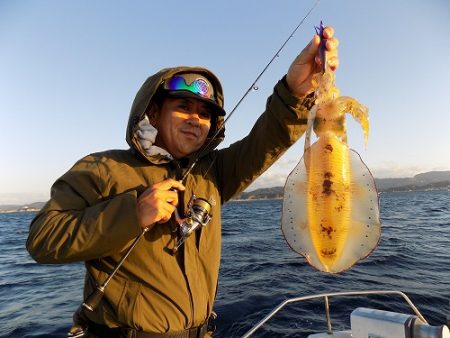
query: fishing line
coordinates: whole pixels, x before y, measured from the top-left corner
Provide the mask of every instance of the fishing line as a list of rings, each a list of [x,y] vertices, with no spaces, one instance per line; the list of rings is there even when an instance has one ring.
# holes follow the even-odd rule
[[[192,170],[204,153],[224,128],[226,123],[231,117],[239,106],[251,91],[259,89],[257,83],[262,76],[274,61],[280,54],[283,49],[294,35],[310,14],[317,6],[320,1],[321,0],[317,0],[299,23],[269,61],[240,99],[224,120],[223,122],[206,144],[202,148],[199,152],[194,161],[184,174],[181,180],[182,182]]]

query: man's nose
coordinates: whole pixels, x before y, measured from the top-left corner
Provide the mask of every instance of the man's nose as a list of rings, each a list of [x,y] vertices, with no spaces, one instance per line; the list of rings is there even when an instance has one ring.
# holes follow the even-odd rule
[[[192,125],[198,126],[200,124],[200,120],[199,113],[195,111],[188,114],[187,121],[189,123]]]

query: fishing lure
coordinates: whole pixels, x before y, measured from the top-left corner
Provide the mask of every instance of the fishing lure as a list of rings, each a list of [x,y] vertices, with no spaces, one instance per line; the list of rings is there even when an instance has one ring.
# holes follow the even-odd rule
[[[366,145],[368,138],[369,126],[368,109],[353,98],[339,95],[339,90],[335,84],[335,75],[326,63],[323,33],[324,28],[322,24],[316,29],[322,39],[319,51],[324,71],[314,77],[315,97],[315,104],[310,111],[305,138],[304,154],[300,161],[288,177],[285,184],[282,217],[282,231],[289,246],[295,251],[305,257],[309,264],[321,271],[332,273],[338,273],[348,269],[360,260],[368,256],[377,246],[381,233],[378,196],[373,176],[356,151],[349,149],[347,141],[345,113],[350,114],[362,127]],[[311,145],[312,129],[318,139]]]

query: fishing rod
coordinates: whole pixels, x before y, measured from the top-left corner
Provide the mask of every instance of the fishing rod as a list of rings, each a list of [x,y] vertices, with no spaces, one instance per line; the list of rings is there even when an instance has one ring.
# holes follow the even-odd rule
[[[136,237],[119,262],[112,272],[108,275],[107,279],[92,292],[77,309],[73,316],[74,324],[66,336],[70,338],[80,338],[85,337],[88,331],[88,320],[84,311],[94,312],[104,295],[104,291],[107,285],[117,272],[132,251],[144,236],[151,228],[150,224]],[[172,253],[176,253],[178,249],[184,242],[198,227],[205,226],[209,221],[211,217],[209,213],[211,208],[210,203],[202,198],[198,198],[193,194],[188,204],[187,218],[182,219],[176,214],[177,223],[179,223],[181,236]],[[224,128],[226,123],[231,117],[239,106],[251,91],[258,90],[257,83],[262,76],[274,61],[278,57],[280,53],[321,0],[317,0],[291,33],[253,82],[231,111],[227,117],[209,140],[202,148],[179,182],[183,182],[198,162],[204,153]]]

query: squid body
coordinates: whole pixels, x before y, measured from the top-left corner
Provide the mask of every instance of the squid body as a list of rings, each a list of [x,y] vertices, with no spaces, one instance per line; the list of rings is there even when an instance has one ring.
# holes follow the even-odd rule
[[[305,257],[312,266],[321,271],[332,273],[338,273],[348,269],[360,260],[368,256],[377,246],[381,233],[378,196],[373,177],[357,152],[348,148],[346,132],[345,113],[351,114],[363,129],[365,141],[367,144],[369,126],[368,109],[351,97],[340,97],[338,89],[335,85],[335,76],[333,71],[327,70],[315,77],[315,104],[310,112],[305,139],[305,148],[303,157],[288,177],[285,185],[282,215],[282,230],[286,240],[292,249]],[[317,140],[310,146],[312,130],[316,133]]]

